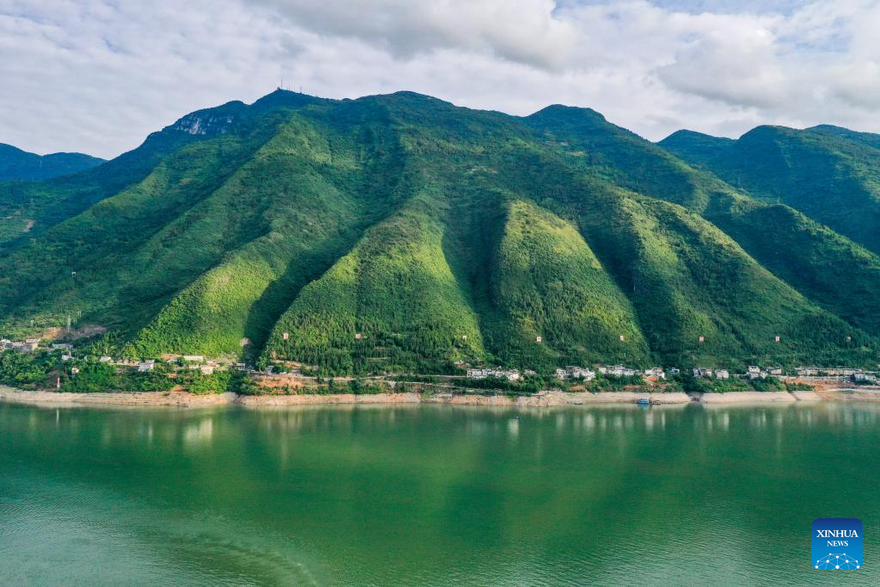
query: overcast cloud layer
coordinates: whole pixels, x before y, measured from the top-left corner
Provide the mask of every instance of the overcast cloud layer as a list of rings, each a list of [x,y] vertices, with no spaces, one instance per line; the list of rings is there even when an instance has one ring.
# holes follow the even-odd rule
[[[438,2],[402,0],[155,0],[137,3],[114,0],[0,0],[0,140],[34,152],[79,151],[109,158],[138,145],[146,135],[190,111],[236,99],[249,102],[283,84],[313,95],[339,98],[412,89],[466,106],[526,115],[553,102],[593,107],[615,122],[655,141],[682,127],[733,137],[757,125],[769,123],[801,127],[826,122],[880,133],[880,0],[782,1],[722,0],[446,0]]]

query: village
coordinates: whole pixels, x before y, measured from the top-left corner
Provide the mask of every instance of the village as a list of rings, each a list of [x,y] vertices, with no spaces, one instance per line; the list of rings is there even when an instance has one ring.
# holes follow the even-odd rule
[[[549,388],[555,385],[575,387],[599,380],[612,383],[617,381],[632,385],[660,386],[670,381],[692,380],[721,383],[732,379],[756,382],[763,380],[797,381],[801,383],[875,385],[880,379],[880,373],[851,367],[829,367],[803,366],[787,370],[780,366],[748,366],[744,371],[736,372],[732,369],[700,367],[684,370],[674,367],[656,367],[641,369],[620,364],[585,366],[572,365],[556,368],[552,375],[542,378],[535,370],[498,367],[472,367],[461,361],[455,364],[459,374],[441,376],[450,381],[469,386],[466,381],[478,383],[477,387],[491,388],[493,381],[503,382],[507,388],[528,381],[544,381]],[[41,338],[27,338],[21,341],[0,340],[0,352],[39,353],[57,353],[62,364],[71,363],[67,370],[71,378],[78,375],[84,361],[106,365],[114,368],[118,372],[150,373],[160,364],[166,366],[165,371],[191,371],[207,376],[228,371],[258,375],[263,382],[270,382],[273,377],[295,378],[303,377],[298,364],[280,362],[258,371],[251,365],[226,358],[213,359],[203,355],[189,354],[165,354],[153,359],[116,358],[111,356],[85,357],[75,360],[75,349],[71,343],[44,342]],[[348,380],[353,378],[343,377],[337,379]]]
[[[82,364],[91,362],[111,367],[118,373],[130,372],[135,373],[152,373],[159,364],[173,365],[175,370],[182,370],[195,372],[208,376],[226,371],[248,372],[253,369],[242,362],[235,362],[227,358],[209,359],[202,355],[187,355],[165,354],[155,359],[145,359],[139,360],[113,357],[105,355],[76,357],[74,345],[70,343],[59,343],[51,342],[44,344],[40,338],[28,338],[22,341],[14,341],[0,338],[0,352],[10,351],[28,354],[49,353],[58,353],[61,365],[69,365],[66,369],[70,376],[75,377],[81,372]]]
[[[746,372],[734,373],[727,369],[694,368],[689,371],[694,379],[707,379],[728,380],[734,377],[751,380],[764,379],[769,377],[811,379],[817,381],[839,381],[850,380],[854,382],[876,383],[880,377],[880,372],[869,372],[858,368],[838,367],[799,367],[789,372],[778,366],[763,367],[755,366],[748,366]],[[621,365],[608,366],[600,365],[592,369],[580,366],[569,366],[555,369],[554,376],[558,381],[580,381],[587,382],[595,380],[598,375],[608,378],[632,378],[639,377],[650,382],[659,382],[670,378],[682,376],[682,370],[672,367],[665,370],[659,367],[642,370]],[[477,368],[467,370],[467,377],[474,380],[482,380],[493,377],[513,382],[518,381],[529,375],[536,375],[534,371],[526,370],[521,373],[515,369]]]

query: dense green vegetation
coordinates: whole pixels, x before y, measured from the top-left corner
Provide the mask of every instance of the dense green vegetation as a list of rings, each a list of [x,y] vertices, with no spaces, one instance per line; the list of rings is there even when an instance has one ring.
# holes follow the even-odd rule
[[[610,123],[594,111],[554,106],[526,118],[469,110],[411,92],[334,102],[279,90],[251,105],[235,102],[191,114],[148,138],[140,148],[91,170],[44,182],[0,182],[0,335],[18,338],[72,321],[75,327],[101,326],[116,335],[115,352],[142,358],[184,353],[243,358],[263,365],[279,359],[297,362],[319,375],[394,372],[452,373],[456,362],[536,369],[544,376],[563,364],[624,363],[634,366],[725,366],[735,369],[749,363],[877,365],[880,342],[880,260],[872,243],[875,160],[873,136],[827,127],[798,132],[762,131],[744,142],[684,134],[655,145]],[[714,168],[732,149],[765,144],[769,132],[774,145],[794,143],[774,165],[762,164],[759,181],[733,180],[727,170]],[[187,382],[194,389],[223,389],[232,384],[217,378]],[[102,366],[91,366],[79,385],[110,376]],[[823,198],[840,212],[839,222],[814,201]],[[115,386],[155,385],[126,378]],[[820,178],[804,166],[835,173]],[[32,382],[52,374],[35,369]]]

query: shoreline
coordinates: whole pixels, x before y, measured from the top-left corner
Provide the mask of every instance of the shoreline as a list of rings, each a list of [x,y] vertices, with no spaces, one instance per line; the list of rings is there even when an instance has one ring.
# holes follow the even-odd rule
[[[803,402],[834,401],[857,401],[880,402],[880,389],[831,389],[803,392],[740,392],[688,394],[682,392],[660,393],[638,392],[624,392],[574,393],[554,391],[527,396],[487,395],[442,393],[425,395],[413,392],[372,394],[367,395],[339,394],[263,395],[251,396],[232,393],[200,395],[183,392],[106,392],[80,393],[45,391],[26,391],[0,385],[0,402],[58,407],[111,406],[137,408],[171,407],[193,408],[236,405],[249,408],[314,405],[425,404],[502,407],[551,407],[620,404],[635,404],[641,399],[648,399],[652,405],[686,405],[692,403],[708,406],[760,403],[789,404]]]
[[[104,392],[82,393],[43,391],[26,391],[0,385],[0,402],[5,402],[56,407],[105,406],[136,407],[171,407],[192,408],[231,405],[237,405],[250,408],[311,405],[394,404],[436,404],[517,407],[548,407],[573,405],[637,403],[639,399],[649,399],[654,405],[683,404],[691,403],[693,399],[685,393],[610,392],[596,393],[574,393],[552,392],[526,396],[488,395],[456,395],[444,393],[425,395],[414,392],[370,394],[356,395],[352,394],[248,395],[240,395],[233,393],[199,395],[186,392]]]

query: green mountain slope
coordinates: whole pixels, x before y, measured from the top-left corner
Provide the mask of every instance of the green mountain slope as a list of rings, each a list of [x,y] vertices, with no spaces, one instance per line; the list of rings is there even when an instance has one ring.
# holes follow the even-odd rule
[[[498,364],[549,371],[560,365],[622,362],[634,365],[740,365],[750,361],[871,363],[878,361],[880,262],[877,255],[790,206],[757,197],[586,110],[552,107],[525,118],[467,109],[408,92],[343,101],[324,100],[278,90],[251,105],[236,102],[194,113],[148,138],[143,146],[95,169],[46,182],[0,184],[0,204],[7,212],[0,252],[0,334],[18,336],[65,323],[106,327],[128,354],[145,357],[179,352],[316,364],[326,372],[449,371],[455,362]],[[35,220],[27,237],[9,218]]]
[[[864,144],[864,145],[875,148],[880,148],[880,135],[874,133],[860,132],[833,125],[818,125],[807,129],[806,131],[840,137]]]
[[[274,357],[291,359],[343,371],[368,368],[437,370],[457,360],[479,360],[483,354],[481,335],[477,318],[454,275],[443,250],[444,226],[436,220],[435,202],[430,197],[418,196],[406,208],[371,229],[353,251],[340,259],[324,276],[305,287],[289,309],[279,321],[267,351]]]
[[[0,143],[0,182],[12,180],[41,181],[86,170],[101,164],[105,160],[80,153],[55,153],[42,156],[24,151],[10,145]]]
[[[880,253],[880,161],[880,152],[871,141],[854,138],[858,133],[829,132],[828,128],[799,130],[766,126],[754,129],[735,141],[719,140],[689,132],[676,133],[658,143],[671,152],[696,165],[706,168],[732,185],[742,188],[763,201],[786,204],[876,253]],[[711,148],[705,148],[710,143],[715,145]]]
[[[511,203],[492,273],[492,297],[496,322],[490,330],[491,346],[502,361],[519,365],[548,367],[563,364],[610,363],[624,361],[645,364],[650,362],[650,352],[630,302],[617,286],[574,225],[528,202],[519,200]]]
[[[813,358],[863,360],[873,356],[874,339],[812,303],[760,265],[735,242],[707,220],[683,207],[629,192],[593,178],[553,168],[565,162],[557,157],[543,157],[521,167],[521,176],[511,174],[510,181],[516,185],[532,180],[557,197],[541,203],[575,219],[587,241],[632,303],[638,317],[638,323],[653,353],[665,364],[739,364],[743,362],[774,360],[789,363]]]
[[[614,183],[649,196],[681,204],[697,212],[735,239],[750,255],[809,299],[853,324],[876,335],[880,334],[880,300],[866,293],[880,289],[880,257],[830,230],[824,229],[805,215],[784,204],[776,204],[753,198],[721,181],[709,171],[688,165],[668,151],[606,121],[602,116],[588,110],[555,106],[543,110],[525,119],[550,143],[593,176],[605,177]],[[671,141],[693,150],[703,158],[720,158],[735,141],[681,130],[660,144],[667,147]],[[783,238],[787,246],[777,246]],[[845,131],[854,135],[875,136]],[[833,127],[837,133],[846,130]]]
[[[322,100],[296,93],[276,91],[249,106],[237,101],[191,113],[159,131],[152,133],[139,147],[97,167],[74,174],[42,182],[0,181],[0,250],[26,242],[59,223],[82,212],[103,199],[112,196],[144,179],[167,157],[192,144],[217,139],[229,133],[245,133],[264,123],[259,119],[268,112],[282,108],[299,108]]]

